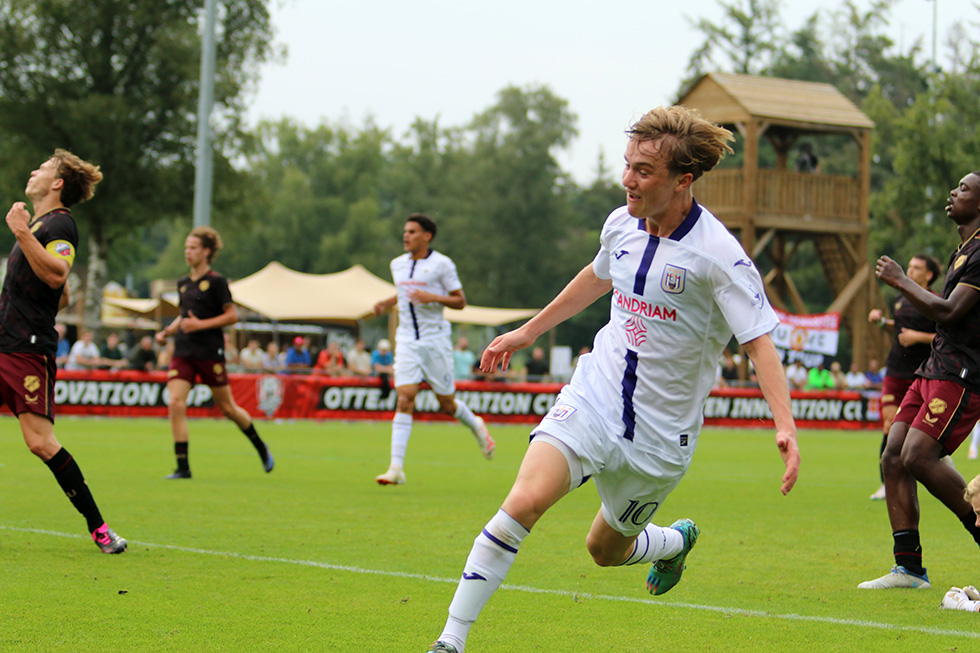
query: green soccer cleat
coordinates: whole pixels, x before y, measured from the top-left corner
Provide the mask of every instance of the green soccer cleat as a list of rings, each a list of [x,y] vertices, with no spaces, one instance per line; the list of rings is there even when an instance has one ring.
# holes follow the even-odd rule
[[[679,531],[683,537],[684,545],[680,553],[669,559],[655,561],[651,566],[646,583],[647,588],[650,593],[656,595],[664,594],[674,587],[679,581],[683,572],[686,567],[685,560],[695,544],[700,533],[699,529],[691,519],[681,519],[672,524],[670,528]]]
[[[440,641],[436,641],[427,651],[427,653],[457,653],[457,649],[453,646]]]

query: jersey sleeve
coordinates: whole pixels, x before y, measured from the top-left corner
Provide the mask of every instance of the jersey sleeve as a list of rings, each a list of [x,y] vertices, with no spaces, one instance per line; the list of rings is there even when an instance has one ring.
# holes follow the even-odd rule
[[[216,275],[212,282],[212,286],[216,303],[222,309],[229,304],[234,302],[231,293],[227,280],[224,276]]]
[[[980,246],[971,253],[969,258],[965,263],[963,272],[957,282],[957,285],[965,285],[980,290]]]
[[[445,256],[444,261],[444,269],[441,276],[441,281],[447,292],[453,292],[462,289],[462,285],[454,262],[449,258]]]
[[[611,264],[610,262],[611,252],[614,246],[614,242],[616,230],[613,225],[613,218],[616,212],[612,212],[606,219],[603,225],[600,235],[600,248],[593,260],[592,264],[593,270],[597,277],[607,280],[611,278]]]
[[[37,230],[36,237],[48,253],[67,262],[72,265],[77,252],[78,238],[77,228],[71,217],[61,213],[56,213],[45,220],[42,229]]]
[[[752,272],[747,272],[723,285],[714,292],[716,302],[725,317],[726,321],[739,344],[743,344],[761,336],[772,332],[778,325],[778,319],[767,299],[761,279],[753,267]]]

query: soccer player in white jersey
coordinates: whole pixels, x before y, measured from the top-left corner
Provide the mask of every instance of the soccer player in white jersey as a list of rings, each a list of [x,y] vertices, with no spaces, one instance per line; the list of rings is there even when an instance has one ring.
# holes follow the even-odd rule
[[[612,290],[610,320],[597,334],[592,353],[581,357],[570,384],[562,390],[554,407],[535,429],[516,479],[500,510],[476,537],[451,605],[444,630],[429,652],[463,653],[469,629],[510,569],[521,543],[546,510],[569,492],[593,477],[602,502],[586,539],[587,548],[598,566],[651,564],[646,586],[653,595],[667,592],[678,582],[700,530],[693,521],[682,518],[666,529],[651,523],[655,512],[683,477],[695,448],[703,419],[702,410],[713,383],[720,353],[734,334],[751,358],[774,418],[776,444],[786,466],[780,489],[786,495],[797,481],[800,459],[787,384],[779,357],[769,334],[778,324],[757,269],[729,231],[692,197],[691,184],[726,154],[731,133],[681,106],[650,110],[629,130],[623,178],[628,204],[609,215],[601,231],[599,252],[550,304],[522,327],[496,338],[485,351],[480,365],[485,371],[508,365],[514,351],[531,345],[538,337]]]
[[[374,314],[379,315],[397,305],[399,318],[394,359],[394,383],[397,395],[396,411],[392,426],[390,467],[386,472],[376,477],[376,482],[382,485],[404,484],[406,479],[403,469],[407,446],[411,433],[416,396],[423,379],[429,383],[438,400],[441,412],[456,418],[471,430],[484,456],[489,460],[494,456],[495,444],[482,419],[474,414],[466,404],[455,400],[454,367],[450,325],[443,315],[444,307],[462,309],[467,303],[453,260],[429,247],[437,231],[435,222],[426,214],[416,213],[407,217],[403,232],[404,253],[392,260],[390,267],[397,294],[374,305]]]

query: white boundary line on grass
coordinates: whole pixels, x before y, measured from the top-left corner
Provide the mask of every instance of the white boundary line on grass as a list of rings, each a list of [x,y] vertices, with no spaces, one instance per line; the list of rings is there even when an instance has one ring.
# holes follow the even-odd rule
[[[597,600],[636,603],[666,608],[682,608],[743,616],[819,623],[885,630],[917,632],[929,635],[950,636],[980,639],[980,632],[901,625],[870,621],[796,614],[781,614],[757,610],[677,602],[668,603],[660,601],[640,598],[594,594],[564,590],[553,590],[517,585],[503,584],[500,589],[527,593]],[[264,556],[130,540],[130,544],[154,548],[160,548],[181,552],[262,562],[270,562],[349,572],[454,584],[458,583],[459,578],[446,578],[422,574],[372,569],[314,561]],[[0,530],[39,534],[76,539],[86,539],[82,535],[39,529],[14,527],[0,524]]]

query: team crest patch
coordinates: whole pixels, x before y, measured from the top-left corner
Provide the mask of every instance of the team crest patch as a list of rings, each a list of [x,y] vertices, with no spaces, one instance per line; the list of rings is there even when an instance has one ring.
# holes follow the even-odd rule
[[[546,417],[556,421],[565,421],[571,417],[577,409],[569,405],[555,404],[549,411]]]
[[[686,269],[666,264],[661,281],[661,287],[665,292],[673,294],[681,294],[684,290],[686,275]]]
[[[224,370],[223,368],[223,364],[219,363],[216,363],[213,368],[213,371],[215,375],[220,375],[222,374]]]
[[[29,392],[33,393],[39,389],[41,384],[39,377],[33,375],[29,375],[24,378],[23,387]]]
[[[931,413],[935,415],[941,415],[946,411],[947,407],[947,402],[937,398],[935,398],[929,402],[928,408]]]
[[[958,269],[965,263],[967,259],[967,255],[960,255],[956,260],[953,265],[954,269]]]
[[[201,292],[205,292],[209,289],[210,285],[208,280],[204,280],[199,283],[199,288]]]
[[[30,233],[34,233],[40,229],[42,225],[42,221],[39,220],[35,222],[30,226]]]
[[[276,412],[282,403],[284,392],[284,385],[281,379],[273,375],[267,375],[259,378],[256,382],[256,392],[257,404],[260,410],[268,417],[272,417]]]
[[[177,376],[178,374],[178,370],[176,369],[170,369],[167,374],[168,378],[172,378]]]

